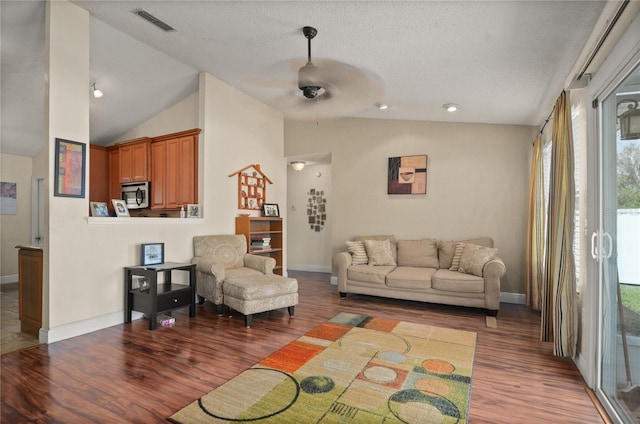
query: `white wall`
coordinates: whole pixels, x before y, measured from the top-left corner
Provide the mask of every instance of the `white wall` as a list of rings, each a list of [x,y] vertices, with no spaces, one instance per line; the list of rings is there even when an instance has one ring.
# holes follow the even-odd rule
[[[1,259],[0,263],[2,282],[17,282],[18,266],[18,252],[15,245],[29,245],[31,236],[31,189],[32,159],[28,157],[5,154],[0,154],[0,181],[17,183],[17,209],[15,215],[0,215],[0,247]]]
[[[199,127],[198,113],[199,103],[199,93],[196,92],[173,105],[157,115],[133,129],[118,137],[112,144],[142,137],[151,137],[174,133]]]
[[[537,127],[361,119],[338,119],[324,121],[285,121],[285,156],[292,156],[328,152],[332,154],[332,255],[344,249],[344,241],[358,234],[393,234],[402,239],[431,238],[453,240],[481,236],[492,236],[508,271],[502,281],[502,292],[524,293],[524,257],[530,151]],[[427,195],[387,195],[388,157],[428,154]]]
[[[88,199],[52,197],[52,180],[48,178],[48,232],[45,236],[44,319],[41,341],[52,342],[123,322],[123,266],[139,264],[139,244],[147,242],[165,242],[165,260],[173,262],[190,262],[193,253],[192,238],[196,234],[234,233],[234,218],[238,212],[236,208],[236,180],[227,175],[251,163],[260,163],[263,169],[274,182],[269,191],[269,200],[283,205],[286,201],[286,163],[283,157],[283,121],[280,113],[237,91],[209,75],[202,75],[199,91],[197,121],[202,129],[200,137],[200,169],[201,203],[204,214],[202,219],[156,218],[87,218]],[[68,2],[50,2],[51,19],[49,39],[52,46],[50,58],[48,162],[40,156],[34,158],[34,172],[41,173],[40,167],[46,167],[44,175],[51,175],[53,167],[53,146],[55,136],[85,142],[89,136],[89,101],[87,87],[89,83],[89,16],[84,10]]]
[[[296,171],[289,167],[287,179],[287,204],[284,208],[288,208],[287,233],[288,247],[287,251],[288,269],[293,270],[331,273],[332,263],[332,254],[331,241],[333,215],[332,176],[330,164],[307,166],[300,171]],[[311,189],[323,193],[323,198],[327,200],[325,207],[327,220],[319,232],[310,228],[307,212]]]

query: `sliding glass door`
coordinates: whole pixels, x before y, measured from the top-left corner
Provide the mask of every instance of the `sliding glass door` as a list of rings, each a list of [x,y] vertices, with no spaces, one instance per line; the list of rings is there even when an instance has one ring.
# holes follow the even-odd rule
[[[601,109],[599,159],[599,231],[594,234],[592,252],[599,265],[598,381],[597,393],[611,416],[624,423],[640,423],[640,98],[640,65],[636,67],[600,104]]]

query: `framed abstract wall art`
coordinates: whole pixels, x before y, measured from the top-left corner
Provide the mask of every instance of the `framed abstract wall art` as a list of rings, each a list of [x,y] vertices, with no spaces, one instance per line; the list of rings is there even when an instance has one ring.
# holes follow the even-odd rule
[[[410,156],[390,157],[388,160],[388,194],[426,194],[427,172],[427,155],[414,155]]]
[[[85,198],[85,177],[86,155],[86,145],[83,143],[56,138],[55,141],[55,157],[54,196]]]

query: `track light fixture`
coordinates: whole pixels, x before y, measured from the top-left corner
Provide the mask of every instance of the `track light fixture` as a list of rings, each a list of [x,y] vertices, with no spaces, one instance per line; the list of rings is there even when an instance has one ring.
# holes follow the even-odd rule
[[[93,87],[93,94],[94,98],[100,98],[103,96],[103,92],[100,90],[96,88],[96,84],[95,82],[91,84],[91,87]]]

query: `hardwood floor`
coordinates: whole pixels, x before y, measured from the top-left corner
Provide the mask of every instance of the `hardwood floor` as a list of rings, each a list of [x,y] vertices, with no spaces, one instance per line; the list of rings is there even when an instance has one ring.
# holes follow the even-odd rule
[[[299,282],[299,302],[294,319],[289,319],[286,309],[255,315],[252,329],[245,329],[242,315],[218,317],[212,304],[208,302],[198,308],[198,317],[189,319],[187,307],[175,312],[176,325],[149,332],[147,320],[139,320],[48,345],[41,345],[1,356],[1,417],[3,423],[50,422],[73,423],[162,423],[171,414],[338,313],[352,312],[478,332],[476,356],[473,374],[470,410],[470,423],[603,423],[584,389],[584,381],[572,362],[554,357],[551,345],[539,342],[539,316],[522,305],[502,304],[498,319],[498,329],[486,328],[485,311],[353,295],[340,300],[335,286],[329,285],[329,274],[290,272]]]

